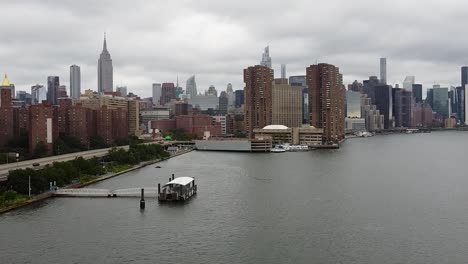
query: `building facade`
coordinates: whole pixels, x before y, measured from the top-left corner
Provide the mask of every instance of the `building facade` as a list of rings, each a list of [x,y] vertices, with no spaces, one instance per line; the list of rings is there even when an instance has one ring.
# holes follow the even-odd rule
[[[186,84],[186,93],[189,98],[190,98],[197,95],[197,87],[195,77],[195,75],[194,75],[187,79]]]
[[[244,69],[244,79],[245,87],[244,91],[245,101],[244,109],[245,117],[245,127],[248,137],[254,138],[253,129],[258,128],[262,128],[268,125],[272,124],[272,86],[274,75],[274,73],[272,69],[266,66],[257,65]]]
[[[153,83],[152,86],[152,95],[153,105],[156,107],[160,107],[162,104],[161,105],[162,88],[160,83]]]
[[[161,89],[161,97],[160,102],[162,106],[163,106],[170,102],[171,100],[176,98],[175,95],[175,87],[174,83],[163,83]]]
[[[302,124],[302,92],[303,90],[301,86],[292,86],[288,84],[288,79],[275,79],[274,84],[272,88],[272,98],[273,102],[272,109],[272,124],[279,125],[283,125],[289,127],[300,127]]]
[[[79,99],[81,95],[81,76],[80,67],[76,65],[71,65],[70,68],[70,97],[74,99]]]
[[[309,91],[309,102],[310,124],[315,127],[324,129],[323,143],[327,144],[332,143],[337,143],[344,139],[344,123],[344,109],[345,91],[343,87],[341,74],[339,73],[339,69],[333,65],[324,63],[321,63],[317,65],[312,65],[306,69],[307,83]]]
[[[47,80],[47,101],[52,105],[57,105],[57,97],[60,84],[59,77],[57,76],[49,76]]]
[[[380,58],[380,83],[386,85],[387,83],[387,62],[386,58]]]

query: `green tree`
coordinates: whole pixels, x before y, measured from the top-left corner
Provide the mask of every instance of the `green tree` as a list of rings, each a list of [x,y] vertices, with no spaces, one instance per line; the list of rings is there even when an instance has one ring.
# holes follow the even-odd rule
[[[90,137],[90,148],[92,149],[107,148],[108,146],[105,142],[103,138],[99,136],[92,136],[94,137]]]
[[[42,141],[41,141],[36,144],[36,145],[33,152],[33,158],[39,158],[44,157],[48,155],[48,148],[46,144]]]

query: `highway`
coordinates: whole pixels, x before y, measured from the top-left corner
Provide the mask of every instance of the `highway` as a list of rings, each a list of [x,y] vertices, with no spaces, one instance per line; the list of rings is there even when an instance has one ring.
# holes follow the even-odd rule
[[[61,162],[66,161],[73,160],[78,157],[82,157],[85,159],[90,159],[94,157],[99,157],[106,156],[111,148],[106,148],[102,149],[92,150],[59,155],[36,159],[22,161],[5,164],[0,165],[0,182],[7,180],[9,171],[17,169],[27,169],[25,168],[40,169],[46,165],[51,164],[55,162]],[[181,141],[159,142],[148,142],[142,144],[161,144],[165,146],[169,145],[182,144],[194,144],[189,141]],[[126,146],[121,146],[116,148],[122,148],[128,151],[129,147],[128,145]],[[40,166],[33,166],[34,163],[38,163]]]
[[[10,170],[30,168],[37,168],[33,166],[34,163],[38,163],[40,167],[50,164],[54,162],[59,162],[73,160],[78,157],[82,157],[88,159],[95,157],[101,157],[107,155],[109,150],[113,148],[104,148],[106,149],[101,149],[78,152],[48,157],[23,161],[5,164],[0,165],[0,181],[4,181],[7,180],[7,177]],[[117,148],[129,149],[129,146],[122,146]]]

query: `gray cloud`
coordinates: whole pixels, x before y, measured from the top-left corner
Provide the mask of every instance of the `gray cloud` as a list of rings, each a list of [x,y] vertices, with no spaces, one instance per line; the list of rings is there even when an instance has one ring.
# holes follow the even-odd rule
[[[441,1],[420,1],[412,0],[374,1],[366,0],[344,1],[242,1],[192,0],[170,1],[110,1],[32,0],[14,1],[0,0],[2,15],[0,21],[2,36],[0,43],[0,72],[8,73],[11,81],[16,84],[18,90],[30,91],[30,86],[36,83],[45,83],[48,75],[59,75],[62,83],[68,86],[69,66],[73,64],[81,65],[83,89],[97,89],[97,60],[102,48],[103,31],[107,31],[109,49],[113,59],[115,85],[127,85],[130,90],[142,96],[150,96],[152,82],[175,82],[178,74],[181,85],[185,87],[185,80],[194,73],[197,77],[197,82],[200,90],[207,89],[212,83],[220,90],[224,90],[228,82],[233,83],[235,89],[243,89],[242,70],[246,67],[258,63],[264,46],[269,44],[276,75],[279,75],[279,63],[287,63],[289,75],[304,74],[306,66],[317,62],[328,62],[339,66],[347,83],[378,74],[378,58],[384,56],[388,58],[388,81],[401,83],[406,75],[413,75],[427,87],[435,82],[445,85],[460,85],[460,66],[468,64],[468,39],[463,32],[468,19],[464,11],[468,9],[468,2],[451,0]]]

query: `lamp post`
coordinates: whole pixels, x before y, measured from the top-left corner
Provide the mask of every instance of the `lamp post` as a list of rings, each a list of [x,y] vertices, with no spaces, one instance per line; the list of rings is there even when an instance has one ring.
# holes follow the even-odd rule
[[[28,187],[29,194],[29,198],[31,198],[31,178],[32,177],[28,176],[28,181],[29,185],[28,183],[29,187],[28,185],[29,189]]]

